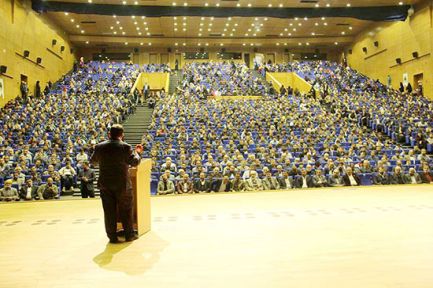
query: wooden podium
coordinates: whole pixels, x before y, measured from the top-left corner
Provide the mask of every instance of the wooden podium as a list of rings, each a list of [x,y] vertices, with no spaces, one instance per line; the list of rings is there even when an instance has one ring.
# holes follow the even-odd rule
[[[134,228],[137,232],[139,236],[143,235],[151,230],[151,213],[150,198],[151,192],[150,190],[151,172],[152,163],[150,159],[142,159],[140,164],[136,167],[130,168],[129,171],[131,179],[134,196]],[[121,227],[121,223],[118,221],[118,227]]]

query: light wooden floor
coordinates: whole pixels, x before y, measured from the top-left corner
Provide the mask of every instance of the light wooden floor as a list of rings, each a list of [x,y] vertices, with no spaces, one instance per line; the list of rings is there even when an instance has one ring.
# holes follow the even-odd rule
[[[189,287],[238,287],[351,288],[433,288],[433,185],[412,186],[369,187],[299,191],[211,195],[197,195],[177,197],[152,197],[153,231],[131,244],[108,245],[104,233],[100,200],[78,200],[34,203],[0,204],[0,287],[66,287],[70,288],[103,287]]]

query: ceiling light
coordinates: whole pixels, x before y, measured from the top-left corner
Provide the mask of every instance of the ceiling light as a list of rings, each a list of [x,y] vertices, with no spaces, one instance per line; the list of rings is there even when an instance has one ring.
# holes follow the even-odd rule
[[[315,4],[315,7],[318,8],[319,6],[319,4]]]
[[[316,26],[318,26],[320,24],[316,22],[315,25]]]
[[[183,26],[186,26],[186,23],[184,21]]]
[[[333,43],[336,45],[338,45],[338,42]]]
[[[277,43],[275,44],[278,46],[281,44]]]
[[[326,7],[330,7],[330,4],[328,3],[327,2]]]
[[[245,46],[247,44],[243,43],[242,45]]]
[[[133,15],[130,17],[133,19],[135,19],[135,16]]]
[[[218,3],[217,2],[216,7],[219,7],[221,5]]]
[[[321,17],[321,20],[325,20],[325,17]]]
[[[256,16],[255,21],[258,21],[258,18]]]
[[[293,31],[297,31],[297,29],[295,28],[293,28]]]
[[[185,1],[184,6],[188,6],[188,5]]]
[[[233,25],[237,27],[239,25],[236,23]]]
[[[288,28],[285,28],[284,31],[287,32],[288,30]]]
[[[289,26],[293,26],[293,23],[290,23]]]
[[[230,21],[233,19],[230,17],[229,16],[227,20]]]
[[[81,30],[81,33],[84,34],[86,32],[83,30]]]
[[[291,36],[293,34],[289,33],[288,32],[288,36]]]
[[[120,30],[123,30],[123,27],[119,27]]]
[[[284,43],[284,46],[287,46],[287,43]]]
[[[116,21],[116,24],[120,24],[120,21]]]
[[[152,35],[148,32],[145,34],[148,36]]]
[[[88,3],[92,3],[92,0],[88,0]]]
[[[299,42],[298,45],[299,46],[301,46],[303,44]]]
[[[72,22],[76,21],[74,19],[70,19],[71,23]]]
[[[304,20],[307,21],[308,19],[308,17],[304,17]]]
[[[325,23],[322,24],[325,26],[327,26],[328,25],[326,21]]]
[[[87,44],[89,44],[89,41],[84,42]]]
[[[302,26],[302,23],[298,23],[298,26]]]
[[[248,37],[250,35],[247,33],[245,33],[245,36]]]
[[[202,22],[204,19],[204,17],[201,17]]]
[[[281,2],[279,5],[280,8],[284,6],[283,5]]]
[[[179,25],[175,22],[174,25],[175,26]]]
[[[135,20],[134,25],[137,25],[139,23],[136,21]]]
[[[312,32],[311,35],[314,36],[315,36],[315,32]]]
[[[207,3],[205,3],[206,8],[209,4]]]
[[[253,36],[256,37],[256,34],[254,32]]]
[[[174,31],[178,31],[178,29],[176,28],[174,28]]]
[[[223,33],[222,35],[224,38],[225,34],[225,33]]]
[[[209,20],[213,21],[214,19],[214,17],[210,17],[212,18]]]
[[[184,17],[183,16],[183,20],[186,20],[188,18]]]
[[[305,44],[308,46],[311,44],[308,42]]]
[[[236,3],[238,4],[235,6],[240,7],[241,6],[240,3]]]
[[[186,28],[183,28],[183,31],[186,31]]]
[[[347,7],[351,7],[351,4],[349,3],[346,4]]]
[[[175,20],[177,20],[177,17],[172,18]]]
[[[268,21],[268,18],[264,18],[264,21]]]
[[[200,37],[203,35],[200,33],[197,35]]]
[[[247,3],[249,4],[246,6],[251,7],[252,6],[251,3]]]
[[[123,43],[126,45],[128,45],[128,42]]]
[[[207,46],[209,46],[209,43],[204,44]]]
[[[176,6],[177,5],[175,1],[174,3],[173,1],[172,6]]]
[[[151,46],[153,44],[149,42],[148,45],[149,46]]]
[[[117,31],[114,31],[113,34],[116,35],[117,35]]]
[[[349,29],[350,30],[352,30],[354,28],[350,26]]]
[[[203,26],[205,24],[201,23],[200,22],[200,26]]]
[[[140,30],[140,28],[138,27],[136,27],[136,30]]]
[[[125,5],[128,3],[125,1],[123,1],[122,4]]]
[[[201,32],[204,30],[201,28],[198,30]]]
[[[143,43],[142,41],[140,44],[141,46],[145,44]]]
[[[80,24],[79,26],[77,23],[76,28],[80,28]]]
[[[183,46],[186,46],[186,43],[182,43]]]
[[[224,46],[224,44],[222,43],[220,43],[220,46]]]
[[[145,27],[145,30],[148,31],[150,29],[147,27]]]
[[[67,12],[65,12],[64,15],[68,16],[70,14]]]
[[[127,33],[123,32],[122,31],[122,35],[125,35]]]
[[[178,46],[178,43],[175,43],[175,46]]]
[[[268,4],[268,7],[272,7],[272,4]]]
[[[250,42],[250,46],[253,46],[255,44],[251,43]]]
[[[344,30],[343,32],[341,32],[342,35],[346,35],[345,34]]]
[[[401,6],[402,4],[403,6],[403,2],[402,2],[397,3]]]
[[[208,31],[209,32],[212,30],[209,28]]]
[[[142,33],[141,32],[138,33],[141,37]]]
[[[222,30],[225,32],[227,32],[227,29]]]

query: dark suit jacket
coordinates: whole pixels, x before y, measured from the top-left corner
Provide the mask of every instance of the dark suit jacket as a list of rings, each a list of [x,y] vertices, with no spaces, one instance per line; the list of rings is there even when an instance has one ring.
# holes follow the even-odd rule
[[[301,175],[300,175],[295,179],[294,183],[296,188],[302,188],[303,184],[303,180]],[[308,188],[316,187],[314,186],[313,177],[311,175],[307,175],[306,178]]]
[[[285,179],[282,177],[278,177],[277,179],[279,183],[280,187],[280,189],[286,189],[289,187],[287,187]],[[288,177],[289,181],[290,182],[292,187],[290,188],[294,188],[294,183],[292,182],[294,182],[292,177]]]
[[[81,187],[87,189],[87,191],[94,191],[93,182],[95,178],[95,174],[94,171],[90,168],[86,171],[85,172],[83,168],[79,173],[79,178],[81,182]],[[82,181],[83,177],[85,177],[87,178],[87,182]]]
[[[131,188],[131,181],[129,175],[129,166],[137,166],[141,160],[140,156],[135,152],[129,144],[119,140],[107,140],[95,146],[95,149],[91,158],[91,163],[99,165],[99,174],[98,185],[101,189],[105,188],[109,188],[113,190],[119,190],[124,191]]]
[[[215,184],[214,188],[215,190],[213,191],[218,192],[219,192],[220,186],[221,188],[222,180],[216,180],[214,186]],[[230,192],[232,189],[232,184],[229,180],[228,183],[226,185],[224,192]]]
[[[350,180],[347,174],[346,173],[343,177],[343,179],[345,186],[351,186],[350,181]],[[358,187],[360,185],[360,181],[359,177],[355,174],[352,174],[354,178],[357,183]]]
[[[194,192],[210,192],[210,184],[208,180],[205,180],[203,185],[199,179],[194,181]]]
[[[38,186],[33,185],[31,188],[31,195],[32,199],[40,200],[39,199],[41,198],[39,194],[38,193]],[[26,200],[27,190],[27,185],[22,185],[19,191],[20,198]]]
[[[373,182],[376,185],[386,185],[390,184],[391,181],[389,175],[385,173],[382,175],[378,173],[374,175]]]

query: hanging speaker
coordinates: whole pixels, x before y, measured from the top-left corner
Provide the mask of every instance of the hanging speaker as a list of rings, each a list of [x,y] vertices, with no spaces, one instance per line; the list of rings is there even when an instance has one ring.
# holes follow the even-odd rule
[[[363,47],[362,49],[364,53],[367,53],[367,47]]]
[[[6,74],[7,70],[7,66],[1,65],[0,68],[0,74]]]
[[[379,42],[377,41],[375,41],[374,44],[375,47],[378,47],[379,46]]]
[[[255,53],[258,52],[258,48],[255,47],[253,50]]]
[[[201,48],[199,49],[200,53],[204,53],[205,51],[205,49],[203,48]]]
[[[353,52],[352,49],[349,49],[348,52],[350,54],[354,53]]]
[[[169,47],[167,50],[168,53],[171,53],[172,51],[173,50]]]
[[[56,38],[55,40],[54,38],[52,41],[52,46],[55,46],[57,42]]]
[[[134,53],[138,53],[139,51],[139,49],[138,48],[134,48]]]
[[[27,57],[25,58],[29,57],[30,52],[28,50],[24,50],[24,57]]]
[[[60,49],[61,53],[62,52],[65,50],[65,46],[61,46]]]
[[[74,51],[74,48],[70,48],[70,52],[71,54],[74,53],[75,49]]]
[[[402,62],[401,63],[401,58],[396,58],[396,62],[397,64],[401,64]]]
[[[289,53],[289,49],[287,48],[285,48],[284,51],[285,53]]]
[[[42,62],[42,58],[40,57],[39,56],[36,60],[37,64],[41,64]]]
[[[417,53],[416,51],[412,53],[413,57],[414,58],[418,58],[419,56],[418,51]]]

